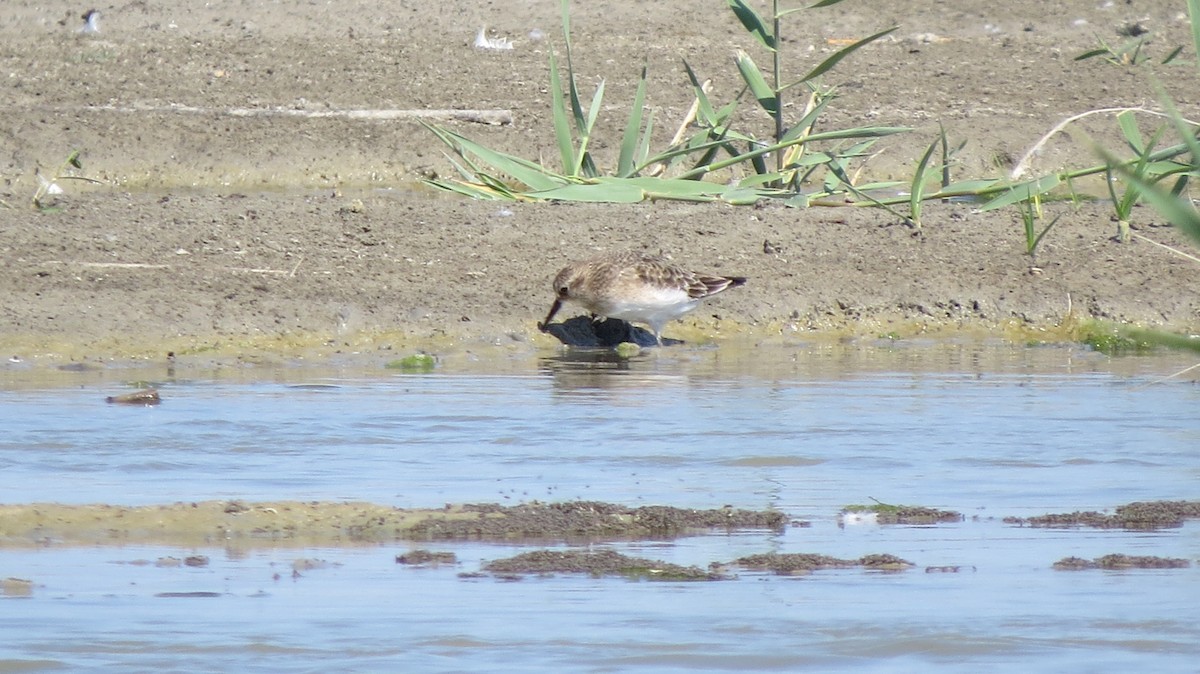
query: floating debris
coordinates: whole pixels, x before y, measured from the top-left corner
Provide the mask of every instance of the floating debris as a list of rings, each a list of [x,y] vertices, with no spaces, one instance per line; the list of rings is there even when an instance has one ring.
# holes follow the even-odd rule
[[[0,581],[0,594],[9,597],[27,597],[32,595],[33,591],[33,581],[14,577],[7,577]]]
[[[457,560],[456,555],[452,552],[438,552],[426,550],[414,550],[414,551],[396,556],[394,561],[398,564],[420,566],[430,565],[431,566],[437,566],[441,564],[456,564]]]
[[[317,570],[340,566],[342,564],[325,561],[327,560],[312,558],[300,558],[293,561],[292,566],[293,573],[297,573],[303,571]]]
[[[145,406],[152,406],[160,404],[161,400],[159,393],[156,389],[151,388],[140,390],[132,393],[115,396],[110,396],[106,398],[106,402],[112,404],[138,405]]]

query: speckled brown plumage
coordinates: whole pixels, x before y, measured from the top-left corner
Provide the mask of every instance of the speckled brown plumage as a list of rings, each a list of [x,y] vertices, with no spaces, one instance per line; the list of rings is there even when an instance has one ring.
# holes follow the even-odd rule
[[[673,264],[666,258],[634,251],[619,251],[572,263],[558,272],[553,283],[556,299],[544,322],[540,326],[543,330],[565,301],[577,303],[595,315],[643,323],[651,327],[660,346],[662,326],[694,309],[701,300],[746,282],[745,278],[691,272]]]

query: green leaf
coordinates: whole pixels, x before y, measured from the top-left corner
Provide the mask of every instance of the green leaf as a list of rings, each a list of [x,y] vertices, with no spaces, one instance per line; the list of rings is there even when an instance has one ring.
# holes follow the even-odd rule
[[[1144,154],[1145,150],[1145,145],[1132,110],[1125,110],[1117,115],[1118,124],[1129,146],[1138,154]]]
[[[899,26],[895,26],[862,39],[836,52],[813,69],[801,79],[782,88],[787,89],[801,83],[811,81],[831,69],[844,58],[865,45],[897,30]]]
[[[1102,55],[1111,53],[1111,50],[1107,48],[1098,48],[1083,53],[1073,58],[1073,60],[1080,61]]]
[[[993,199],[982,207],[981,211],[989,211],[1030,199],[1035,196],[1045,194],[1061,184],[1062,180],[1058,174],[1046,175],[1034,181],[1026,182],[1011,186],[1008,192]]]
[[[622,176],[631,176],[636,164],[644,155],[639,156],[639,135],[643,127],[642,117],[644,110],[647,76],[647,68],[643,66],[626,126],[622,138],[617,165],[617,175]]]
[[[780,140],[785,141],[797,138],[808,132],[828,105],[834,99],[830,96],[826,96],[821,98],[818,102],[809,112],[787,131]]]
[[[728,4],[745,29],[753,35],[767,50],[776,51],[776,38],[768,28],[762,18],[742,0],[728,0]]]
[[[1200,0],[1187,0],[1187,7],[1192,34],[1194,53],[1198,60],[1198,64],[1200,64]]]
[[[716,115],[706,94],[703,90],[702,84],[689,64],[684,59],[683,64],[692,86],[698,102],[698,117],[705,125],[716,125]]]
[[[471,154],[486,164],[535,190],[550,189],[564,184],[566,179],[533,162],[501,153],[476,143],[456,133],[442,127],[423,123],[426,127],[434,131],[451,149],[460,154]]]
[[[559,149],[561,162],[564,172],[569,175],[576,164],[572,135],[567,119],[566,106],[563,94],[560,75],[556,59],[552,50],[550,56],[550,79],[552,118],[555,135]]]
[[[596,168],[590,159],[587,149],[601,105],[605,88],[605,81],[601,80],[590,105],[585,122],[580,131],[580,139],[579,146],[576,156],[576,164],[571,174],[574,176],[585,175],[589,177],[594,177],[598,174]]]
[[[571,184],[548,190],[529,193],[529,197],[541,200],[551,200],[575,202],[628,203],[638,203],[646,199],[645,191],[636,185],[621,183],[580,183]]]
[[[984,196],[995,193],[1002,182],[998,179],[980,179],[955,182],[945,186],[936,192],[928,196],[929,199],[936,199],[967,196]]]
[[[941,138],[933,140],[921,158],[914,173],[910,193],[910,220],[917,229],[921,229],[920,215],[926,180],[926,175],[931,157],[941,141]]]
[[[1172,195],[1161,187],[1146,180],[1127,164],[1119,162],[1113,155],[1103,148],[1096,148],[1112,169],[1117,172],[1135,188],[1139,190],[1144,200],[1160,212],[1173,224],[1178,227],[1200,245],[1200,215],[1189,199]]]
[[[778,95],[766,81],[761,72],[750,56],[742,50],[737,50],[736,59],[737,66],[742,76],[752,93],[766,112],[773,116],[777,113],[779,102]]]

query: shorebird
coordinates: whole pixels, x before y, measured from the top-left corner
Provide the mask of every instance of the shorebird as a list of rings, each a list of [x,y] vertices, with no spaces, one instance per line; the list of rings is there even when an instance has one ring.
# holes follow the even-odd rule
[[[96,9],[91,9],[82,15],[84,25],[77,31],[82,34],[93,35],[100,33],[99,21],[102,15],[100,11]]]
[[[566,301],[579,304],[594,315],[647,324],[653,332],[658,345],[662,345],[661,330],[666,323],[680,317],[696,308],[702,300],[732,287],[744,285],[746,278],[691,272],[675,265],[663,257],[632,251],[609,252],[590,259],[571,263],[558,272],[553,282],[556,298],[546,318],[538,327],[544,332],[552,319]]]

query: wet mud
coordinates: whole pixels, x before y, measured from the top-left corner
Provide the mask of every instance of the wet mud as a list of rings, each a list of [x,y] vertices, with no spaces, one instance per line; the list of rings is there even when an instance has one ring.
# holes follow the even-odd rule
[[[1027,518],[1010,517],[1003,519],[1005,523],[1031,527],[1062,528],[1088,527],[1109,529],[1114,528],[1149,530],[1180,527],[1188,519],[1200,518],[1200,501],[1169,501],[1134,502],[1116,507],[1112,513],[1093,511],[1087,511],[1057,514],[1049,514]]]

